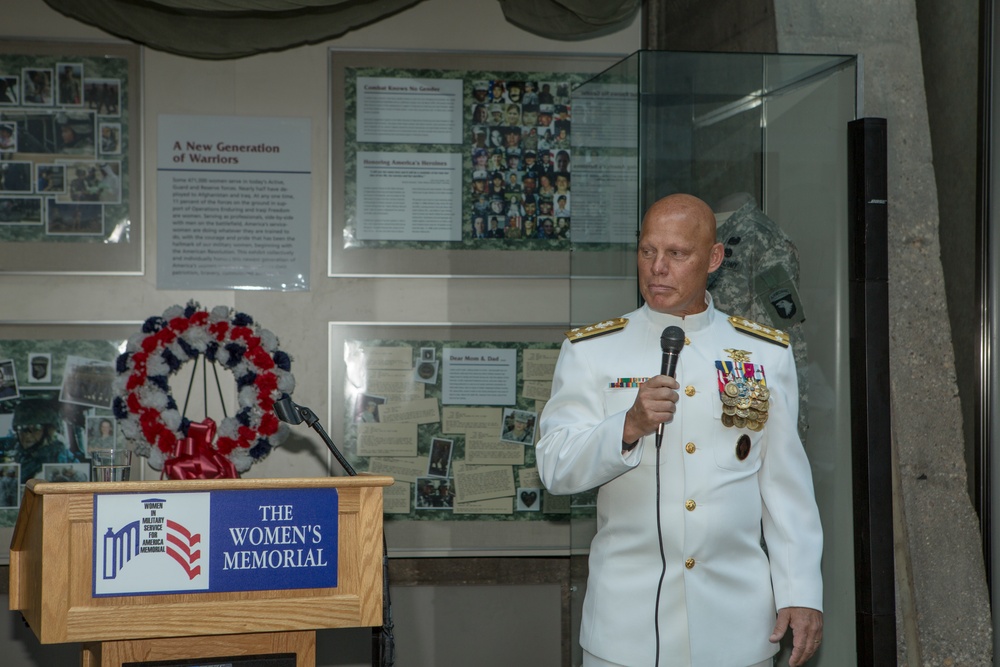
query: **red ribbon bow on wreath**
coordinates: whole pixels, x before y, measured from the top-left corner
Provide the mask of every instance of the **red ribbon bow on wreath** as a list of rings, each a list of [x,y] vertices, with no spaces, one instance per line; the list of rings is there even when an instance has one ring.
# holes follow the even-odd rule
[[[169,479],[180,480],[237,478],[238,476],[234,465],[230,459],[212,447],[216,429],[216,424],[210,417],[199,423],[190,422],[187,433],[187,437],[177,442],[173,456],[165,461],[163,467],[163,475]]]

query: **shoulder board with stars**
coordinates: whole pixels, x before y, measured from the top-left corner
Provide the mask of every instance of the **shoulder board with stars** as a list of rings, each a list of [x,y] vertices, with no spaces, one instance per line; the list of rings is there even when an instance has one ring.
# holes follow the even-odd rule
[[[774,343],[787,348],[790,344],[790,339],[787,333],[747,319],[731,315],[728,319],[732,326],[738,330],[751,336]]]
[[[572,344],[583,340],[593,338],[624,329],[628,322],[628,318],[616,318],[585,326],[572,329],[564,333],[566,337]]]

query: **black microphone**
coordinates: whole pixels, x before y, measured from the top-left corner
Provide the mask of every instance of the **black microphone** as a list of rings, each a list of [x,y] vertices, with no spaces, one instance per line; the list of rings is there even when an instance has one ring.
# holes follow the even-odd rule
[[[281,398],[274,403],[274,412],[280,421],[294,425],[304,423],[318,433],[339,463],[349,476],[356,476],[357,472],[344,457],[327,433],[320,422],[318,417],[310,408],[295,403],[287,394],[283,394]]]
[[[679,355],[685,343],[685,335],[683,330],[675,325],[664,328],[660,339],[662,355],[661,366],[661,374],[671,377],[675,376]],[[661,421],[657,428],[655,440],[655,445],[658,449],[662,443],[664,425]]]

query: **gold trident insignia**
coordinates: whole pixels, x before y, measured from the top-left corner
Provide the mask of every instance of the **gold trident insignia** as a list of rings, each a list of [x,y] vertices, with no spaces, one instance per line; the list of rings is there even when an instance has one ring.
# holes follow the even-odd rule
[[[745,362],[749,362],[751,352],[747,351],[730,348],[723,349],[734,362],[740,363]]]

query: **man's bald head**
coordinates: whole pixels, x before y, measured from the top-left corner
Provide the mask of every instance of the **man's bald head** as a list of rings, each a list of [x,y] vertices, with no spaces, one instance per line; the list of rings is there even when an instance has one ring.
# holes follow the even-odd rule
[[[724,254],[724,247],[716,241],[716,226],[714,212],[703,200],[689,194],[673,194],[659,200],[650,207],[643,219],[638,248],[638,274],[640,291],[648,305],[655,311],[682,317],[704,311],[706,307],[705,292],[708,274],[720,267]]]
[[[709,245],[714,244],[716,240],[716,219],[713,211],[707,203],[692,194],[676,193],[657,200],[647,211],[643,218],[640,235],[640,241],[647,228],[647,221],[664,216],[682,216],[701,228]]]

